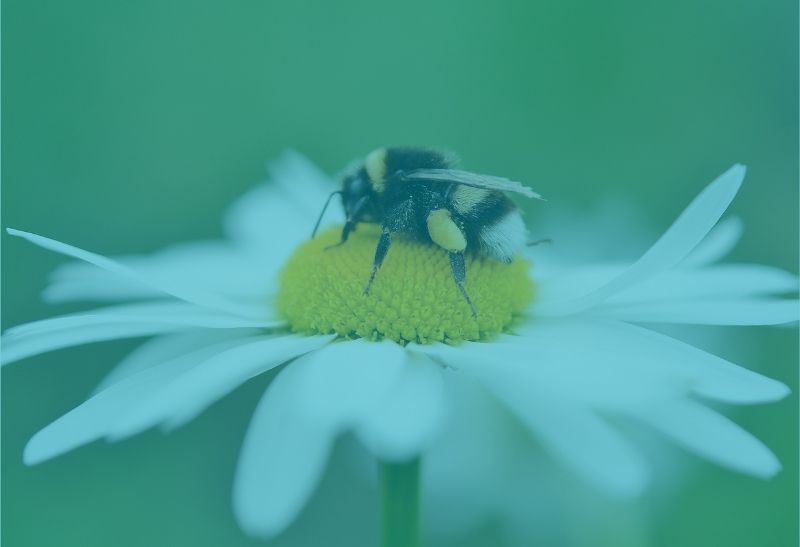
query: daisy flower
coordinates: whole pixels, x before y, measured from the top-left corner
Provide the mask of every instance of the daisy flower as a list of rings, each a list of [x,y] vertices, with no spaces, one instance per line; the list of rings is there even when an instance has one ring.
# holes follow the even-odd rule
[[[235,204],[224,220],[228,241],[182,244],[147,257],[108,258],[33,233],[8,230],[34,244],[79,260],[57,268],[43,296],[50,301],[97,301],[104,307],[13,327],[3,336],[3,363],[66,347],[120,338],[151,337],[108,374],[89,399],[34,435],[24,450],[25,463],[36,464],[98,439],[119,440],[156,426],[168,431],[186,423],[255,375],[281,367],[256,408],[243,445],[233,490],[233,509],[244,531],[257,536],[275,536],[289,525],[312,494],[326,466],[335,439],[350,432],[381,462],[383,545],[417,545],[420,458],[437,441],[458,409],[451,389],[463,382],[477,384],[516,416],[553,459],[599,488],[618,495],[636,495],[646,487],[651,469],[633,442],[615,427],[618,419],[645,423],[695,454],[741,473],[768,478],[781,467],[768,447],[705,403],[752,404],[779,400],[788,394],[787,386],[647,327],[651,324],[768,325],[797,321],[798,300],[775,296],[797,291],[797,276],[761,265],[713,265],[731,246],[730,228],[712,230],[738,192],[746,169],[735,165],[708,186],[637,262],[551,268],[520,256],[510,265],[475,258],[468,265],[468,289],[479,312],[475,319],[453,284],[443,250],[398,237],[368,297],[362,294],[379,231],[363,224],[345,245],[326,253],[322,249],[338,240],[338,230],[330,227],[312,241],[306,237],[334,183],[300,155],[288,153],[272,169],[272,184],[259,187]]]

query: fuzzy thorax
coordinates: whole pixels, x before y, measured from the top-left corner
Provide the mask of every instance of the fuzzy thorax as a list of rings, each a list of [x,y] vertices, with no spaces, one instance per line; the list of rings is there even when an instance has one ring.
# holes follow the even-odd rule
[[[391,249],[376,278],[369,295],[364,294],[380,230],[376,225],[362,224],[344,245],[325,250],[339,241],[340,229],[332,229],[301,245],[287,263],[282,273],[277,305],[295,332],[314,334],[334,333],[347,338],[388,339],[401,343],[455,342],[485,339],[505,331],[533,297],[534,287],[528,273],[530,265],[521,257],[508,264],[485,258],[467,256],[467,290],[474,302],[478,315],[474,317],[454,282],[446,251],[436,245],[414,241],[401,235],[394,235]]]

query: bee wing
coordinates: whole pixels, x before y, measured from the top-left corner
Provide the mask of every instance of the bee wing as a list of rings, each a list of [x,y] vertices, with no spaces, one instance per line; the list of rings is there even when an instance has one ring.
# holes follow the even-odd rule
[[[411,181],[422,181],[458,184],[491,190],[517,193],[529,198],[542,199],[542,196],[519,182],[496,176],[478,174],[466,171],[453,169],[418,169],[403,174],[403,179]]]

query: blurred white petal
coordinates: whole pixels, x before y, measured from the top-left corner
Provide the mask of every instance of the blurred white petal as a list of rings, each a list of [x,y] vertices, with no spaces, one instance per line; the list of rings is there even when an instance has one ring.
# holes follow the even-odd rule
[[[729,254],[738,243],[741,238],[743,231],[743,224],[740,218],[732,217],[721,221],[711,230],[706,238],[700,243],[695,248],[680,264],[681,267],[697,267],[711,264],[720,260]]]
[[[782,467],[775,456],[763,443],[734,423],[712,410],[690,400],[681,400],[657,405],[652,408],[637,414],[638,418],[658,429],[691,451],[704,458],[736,471],[764,478],[773,477]]]
[[[600,196],[589,211],[568,209],[564,204],[558,206],[554,203],[537,209],[536,214],[526,219],[533,239],[551,238],[552,242],[527,248],[525,254],[537,267],[540,273],[547,275],[557,270],[568,270],[572,267],[601,262],[628,262],[638,256],[652,244],[654,237],[647,228],[649,220],[645,211],[625,199]]]
[[[294,151],[286,151],[280,158],[269,165],[270,182],[253,189],[233,204],[226,215],[224,224],[226,233],[233,240],[248,247],[269,252],[279,263],[283,263],[285,259],[300,242],[309,238],[317,218],[329,194],[338,188],[331,179],[306,158]],[[343,222],[344,217],[341,205],[333,200],[321,227]]]
[[[604,305],[647,303],[655,301],[673,301],[700,298],[707,300],[718,298],[742,299],[750,296],[775,295],[797,292],[799,283],[797,275],[777,268],[752,264],[726,264],[697,269],[672,269],[656,276],[609,299]]]
[[[442,373],[439,365],[433,363],[426,356],[406,352],[405,363],[396,383],[380,402],[375,410],[363,416],[356,430],[359,439],[374,453],[381,459],[389,461],[401,461],[409,459],[428,447],[442,426],[445,408]]]
[[[358,339],[330,344],[319,350],[300,358],[294,366],[301,363],[308,372],[299,395],[298,404],[308,418],[315,421],[335,423],[344,428],[354,426],[361,417],[374,411],[394,387],[401,376],[404,364],[404,350],[392,341],[374,342]]]
[[[529,309],[528,313],[534,316],[539,315],[542,309],[546,313],[552,308],[559,306],[564,302],[573,298],[577,294],[588,294],[605,285],[623,273],[630,266],[626,264],[614,263],[595,263],[587,265],[572,266],[562,269],[555,268],[545,273],[539,271],[535,261],[531,269],[531,277],[536,280],[536,296]]]
[[[600,304],[597,309],[622,303],[640,303],[648,306],[650,302],[683,300],[697,298],[710,299],[724,297],[743,297],[790,293],[798,291],[798,278],[795,274],[773,267],[751,264],[727,264],[698,269],[674,268],[660,273],[634,286],[621,291]],[[564,271],[556,271],[547,277],[540,277],[534,263],[532,274],[537,280],[537,297],[529,313],[535,316],[541,307],[547,308],[552,304],[557,305],[575,291],[590,292],[604,285],[624,271],[625,267],[619,264],[597,264],[589,266],[576,266]]]
[[[284,320],[254,320],[207,309],[183,302],[156,301],[151,302],[113,306],[84,311],[68,315],[31,322],[8,329],[5,334],[9,338],[25,335],[43,334],[70,328],[107,324],[126,323],[132,322],[177,324],[189,327],[208,328],[268,328],[284,325]]]
[[[42,292],[42,298],[45,302],[54,304],[66,302],[79,301],[111,302],[133,300],[150,300],[165,297],[164,293],[147,285],[136,283],[107,270],[102,269],[92,264],[83,262],[68,262],[54,269],[51,275],[49,284]],[[114,257],[115,261],[133,268],[131,257]]]
[[[462,545],[465,540],[489,526],[501,527],[506,532],[519,534],[519,541],[510,543],[524,545],[534,537],[543,545],[565,545],[568,531],[560,524],[564,517],[564,494],[578,481],[570,480],[570,469],[562,470],[522,428],[511,412],[481,384],[468,375],[446,372],[446,394],[452,408],[447,423],[433,447],[426,452],[422,472],[424,521],[430,544]]]
[[[331,191],[340,189],[338,183],[307,158],[294,150],[285,150],[279,159],[268,164],[269,177],[285,194],[292,205],[296,207],[299,213],[315,220],[321,208],[320,200],[326,199]],[[331,211],[331,222],[344,220],[343,212]]]
[[[800,317],[800,304],[797,300],[753,299],[707,300],[652,302],[625,305],[605,306],[598,311],[598,315],[635,323],[682,323],[700,325],[777,325],[797,321]]]
[[[301,402],[307,382],[315,369],[313,360],[301,358],[283,369],[269,387],[255,410],[243,444],[236,472],[233,493],[234,512],[241,527],[249,534],[264,537],[271,537],[283,531],[297,515],[313,492],[321,477],[334,441],[341,428],[341,423],[335,420],[309,420]]]
[[[639,494],[649,481],[649,469],[641,456],[632,445],[591,410],[572,402],[568,403],[549,396],[546,389],[532,389],[531,385],[517,381],[513,375],[498,374],[489,366],[470,368],[472,372],[515,413],[526,426],[544,442],[546,449],[590,482],[614,495],[631,496]]]

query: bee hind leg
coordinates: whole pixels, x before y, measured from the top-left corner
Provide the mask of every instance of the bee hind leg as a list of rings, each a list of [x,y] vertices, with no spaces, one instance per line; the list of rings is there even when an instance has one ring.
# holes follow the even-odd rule
[[[388,252],[391,242],[391,231],[385,226],[384,226],[377,245],[374,259],[369,280],[364,290],[364,295],[369,295],[378,270],[382,264]]]
[[[466,275],[466,266],[463,252],[449,252],[449,258],[454,280],[462,296],[470,307],[473,318],[477,318],[477,311],[465,287]]]

